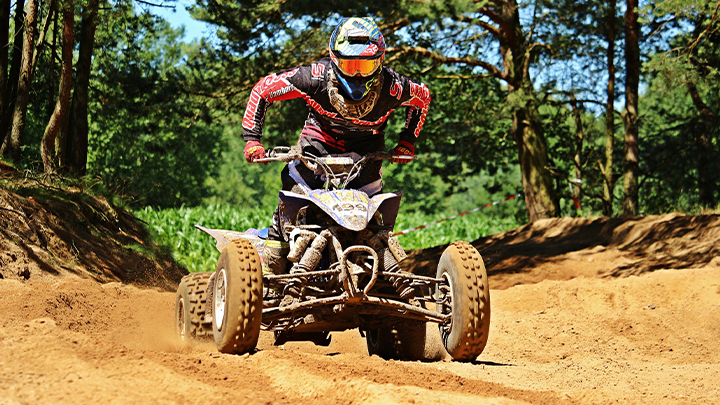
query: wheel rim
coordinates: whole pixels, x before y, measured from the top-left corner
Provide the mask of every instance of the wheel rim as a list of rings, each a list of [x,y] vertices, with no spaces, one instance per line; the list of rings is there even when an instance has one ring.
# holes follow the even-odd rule
[[[227,282],[225,269],[222,269],[217,272],[214,290],[214,322],[217,330],[222,330],[224,320],[224,316],[227,302],[226,301],[226,294],[227,290],[226,288]]]
[[[450,333],[452,329],[452,321],[453,303],[452,299],[453,295],[452,284],[449,279],[448,274],[444,273],[441,278],[445,281],[437,284],[438,301],[436,303],[436,311],[443,315],[450,315],[450,319],[446,322],[438,325],[444,341]]]
[[[185,311],[185,307],[184,298],[180,297],[177,302],[176,324],[176,328],[179,336],[181,340],[185,340],[186,334],[186,328],[185,315],[184,317]]]

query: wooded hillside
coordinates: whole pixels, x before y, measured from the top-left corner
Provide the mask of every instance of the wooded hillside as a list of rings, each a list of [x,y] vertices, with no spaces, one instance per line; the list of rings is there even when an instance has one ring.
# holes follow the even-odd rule
[[[4,158],[19,169],[97,179],[111,192],[128,196],[133,205],[168,207],[216,202],[273,205],[278,173],[243,163],[239,127],[249,89],[264,75],[326,57],[328,36],[341,16],[371,16],[377,20],[389,46],[385,64],[428,85],[434,99],[418,144],[419,162],[385,171],[388,188],[415,188],[405,197],[406,210],[468,209],[482,188],[484,197],[522,191],[526,209],[513,214],[530,221],[580,212],[606,215],[660,213],[676,210],[695,211],[716,207],[720,198],[719,124],[720,88],[720,1],[668,0],[654,2],[580,1],[482,1],[386,2],[370,5],[366,2],[248,1],[200,0],[190,9],[193,16],[216,27],[216,34],[187,44],[181,32],[152,13],[154,5],[146,1],[64,0],[0,0],[0,138]],[[296,101],[275,104],[268,112],[264,142],[269,146],[294,143],[307,111]],[[404,113],[398,111],[387,129],[388,148],[395,144]]]

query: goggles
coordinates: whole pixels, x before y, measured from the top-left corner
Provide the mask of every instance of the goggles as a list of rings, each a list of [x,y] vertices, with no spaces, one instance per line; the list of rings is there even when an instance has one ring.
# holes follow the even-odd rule
[[[347,76],[353,77],[359,75],[363,77],[369,76],[375,72],[382,63],[383,58],[369,59],[350,59],[336,58],[335,63],[340,72]]]

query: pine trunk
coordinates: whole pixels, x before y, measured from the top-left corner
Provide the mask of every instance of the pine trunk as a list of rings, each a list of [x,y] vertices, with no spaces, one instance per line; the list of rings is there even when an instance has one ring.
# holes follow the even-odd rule
[[[13,115],[17,94],[17,86],[19,81],[22,58],[22,50],[24,39],[24,0],[17,0],[14,18],[14,23],[15,31],[13,36],[14,40],[12,50],[12,61],[10,67],[10,71],[7,78],[6,90],[2,97],[4,105],[3,109],[3,113],[0,117],[0,153],[5,154],[9,133],[12,123]]]
[[[695,84],[690,81],[687,86],[690,95],[694,105],[699,113],[699,123],[695,137],[697,156],[696,166],[697,170],[697,180],[700,205],[704,207],[714,207],[716,202],[714,196],[714,190],[717,185],[714,185],[712,180],[713,174],[711,171],[711,160],[715,154],[714,147],[712,141],[712,133],[718,122],[720,121],[714,112],[706,104],[703,100]]]
[[[574,168],[574,174],[575,178],[578,182],[582,182],[583,175],[582,150],[585,136],[584,131],[584,127],[582,121],[582,115],[581,106],[578,106],[578,102],[573,94],[571,97],[571,106],[576,129],[576,138],[575,153],[573,158]],[[580,208],[581,194],[581,186],[577,182],[573,182],[573,197],[578,209]]]
[[[512,131],[518,151],[526,207],[530,222],[546,218],[556,217],[559,213],[550,171],[547,169],[549,162],[545,137],[529,72],[529,50],[521,28],[518,5],[514,0],[504,2],[499,11],[505,29],[504,34],[506,39],[501,45],[500,51],[502,55],[504,71],[508,78],[508,86],[509,98],[520,101],[512,114],[513,120]]]
[[[20,160],[27,115],[27,109],[32,79],[32,66],[35,41],[37,34],[37,19],[39,0],[30,0],[28,7],[27,15],[25,19],[25,37],[23,43],[21,67],[17,93],[12,122],[12,129],[4,153],[16,163]]]
[[[548,163],[546,142],[544,138],[537,110],[532,108],[517,109],[513,114],[513,122],[512,129],[518,149],[526,207],[529,217],[529,222],[534,222],[541,219],[556,217],[558,212],[554,199],[554,191],[550,174],[547,169]]]
[[[614,170],[614,161],[613,157],[614,151],[615,113],[614,107],[615,99],[615,67],[614,63],[615,45],[616,0],[609,0],[606,27],[607,25],[607,39],[608,43],[607,54],[607,70],[608,74],[607,95],[607,100],[605,116],[605,137],[606,141],[605,150],[605,163],[602,171],[603,177],[603,215],[608,216],[613,216],[614,190],[615,185]]]
[[[67,167],[73,174],[84,175],[86,171],[88,144],[88,109],[90,76],[99,2],[98,0],[90,0],[83,14],[79,52],[76,68],[76,76],[71,107],[69,124],[67,128],[68,135],[66,144],[67,152]]]
[[[8,93],[8,78],[9,48],[9,32],[10,10],[11,0],[0,0],[0,117],[2,117],[5,110],[6,101],[5,99]],[[4,134],[0,134],[0,145],[2,145],[4,138]]]
[[[626,69],[626,104],[623,116],[625,133],[625,147],[623,211],[623,215],[637,215],[639,211],[639,128],[638,124],[639,116],[638,104],[639,98],[639,84],[641,68],[639,41],[640,30],[637,11],[638,0],[628,0],[625,18],[625,34],[626,42],[625,47]]]
[[[47,126],[43,138],[41,151],[45,172],[52,173],[58,169],[57,155],[62,154],[64,146],[63,142],[57,139],[58,134],[61,127],[66,120],[68,111],[72,79],[73,36],[74,14],[74,6],[71,4],[63,7],[63,33],[61,49],[62,57],[61,67],[60,84],[56,106]]]

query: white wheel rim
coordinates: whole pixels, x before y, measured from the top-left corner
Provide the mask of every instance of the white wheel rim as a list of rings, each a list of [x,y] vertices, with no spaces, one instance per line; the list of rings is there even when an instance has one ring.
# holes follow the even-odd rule
[[[227,288],[226,290],[227,281],[225,269],[222,269],[217,272],[213,296],[214,306],[214,322],[217,330],[221,331],[224,323],[225,310],[227,303],[226,294]]]

